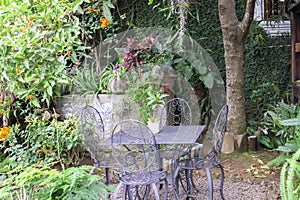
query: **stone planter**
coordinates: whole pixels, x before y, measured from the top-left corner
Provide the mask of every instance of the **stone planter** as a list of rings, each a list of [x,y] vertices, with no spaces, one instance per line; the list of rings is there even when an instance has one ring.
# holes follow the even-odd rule
[[[258,145],[258,143],[257,136],[253,135],[249,136],[248,137],[248,144],[249,150],[256,151],[257,151]]]
[[[115,123],[123,119],[133,118],[130,112],[125,107],[123,104],[122,99],[125,96],[122,94],[117,95],[115,94],[100,94],[96,96],[92,95],[81,96],[63,95],[62,97],[55,99],[55,106],[58,112],[63,114],[67,117],[74,115],[80,115],[80,111],[84,106],[89,105],[95,107],[100,113],[102,117],[105,127],[105,133],[110,132],[113,127],[114,127]]]
[[[234,136],[231,134],[227,132],[226,132],[224,136],[224,139],[222,149],[221,148],[222,153],[229,154],[234,152]]]

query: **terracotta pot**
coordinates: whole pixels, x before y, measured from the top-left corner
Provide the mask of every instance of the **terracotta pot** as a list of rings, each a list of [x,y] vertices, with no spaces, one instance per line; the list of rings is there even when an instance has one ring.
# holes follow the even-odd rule
[[[163,91],[164,93],[168,93],[170,90],[169,85],[167,84],[163,84]]]

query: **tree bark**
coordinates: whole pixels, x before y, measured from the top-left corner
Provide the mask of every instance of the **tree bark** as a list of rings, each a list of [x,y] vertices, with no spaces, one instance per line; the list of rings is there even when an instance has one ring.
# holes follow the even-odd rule
[[[234,135],[240,135],[246,132],[246,127],[245,104],[244,87],[244,47],[246,38],[248,34],[251,23],[253,19],[255,0],[247,0],[246,8],[243,20],[239,21],[236,15],[236,10],[235,8],[236,4],[235,0],[218,0],[219,14],[223,37],[224,53],[226,68],[226,96],[227,104],[229,107],[228,117],[227,132]]]

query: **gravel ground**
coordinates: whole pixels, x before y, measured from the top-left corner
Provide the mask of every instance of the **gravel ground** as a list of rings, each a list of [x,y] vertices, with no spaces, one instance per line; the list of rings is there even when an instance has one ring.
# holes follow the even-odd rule
[[[248,178],[244,179],[240,176],[234,174],[230,174],[225,180],[223,189],[223,193],[226,200],[280,200],[279,182],[275,180],[276,181],[269,181],[261,180],[261,182],[256,180],[252,180]],[[199,178],[195,179],[198,187],[203,189],[204,193],[208,194],[207,193],[207,189],[205,189],[207,186],[207,182],[204,177],[203,178],[200,174]],[[174,199],[172,192],[173,191],[171,185],[169,186],[168,200]],[[218,200],[221,199],[218,191],[214,191],[214,199]],[[220,182],[216,179],[214,179],[214,188],[217,188]],[[197,200],[204,199],[209,199],[206,197],[198,197]],[[163,190],[161,190],[161,197],[163,197]],[[154,199],[153,195],[150,199]],[[118,199],[122,199],[120,196]],[[185,199],[184,197],[179,199]]]

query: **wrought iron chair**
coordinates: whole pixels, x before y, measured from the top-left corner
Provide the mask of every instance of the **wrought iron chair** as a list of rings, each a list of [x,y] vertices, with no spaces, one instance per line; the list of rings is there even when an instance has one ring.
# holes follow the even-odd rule
[[[111,149],[110,144],[104,144],[103,142],[106,138],[104,128],[104,124],[101,116],[97,109],[91,106],[86,106],[82,108],[80,115],[80,119],[79,121],[82,128],[82,132],[84,136],[84,142],[86,147],[90,154],[93,161],[94,167],[90,173],[92,173],[96,167],[101,168],[105,168],[106,178],[106,185],[110,184],[110,178],[109,169],[112,165],[114,159],[111,154]]]
[[[160,129],[164,126],[174,126],[187,125],[191,125],[192,123],[192,114],[191,109],[189,105],[184,99],[178,98],[172,98],[166,102],[160,116]]]
[[[118,176],[120,182],[117,186],[113,197],[115,200],[122,186],[123,186],[123,199],[149,199],[151,192],[151,186],[152,188],[155,199],[159,200],[159,193],[156,184],[163,181],[167,184],[166,176],[164,172],[158,170],[157,162],[157,154],[156,141],[154,136],[150,129],[147,126],[140,122],[135,120],[125,120],[116,124],[113,130],[111,138],[111,145],[114,158],[115,158],[117,167],[121,172]],[[165,188],[164,199],[167,199],[168,188]]]
[[[180,160],[175,161],[175,167],[176,169],[174,173],[174,180],[173,178],[174,186],[174,195],[177,200],[181,195],[179,191],[179,182],[183,190],[182,191],[183,195],[186,196],[186,199],[199,197],[200,189],[196,187],[196,185],[194,182],[192,174],[194,170],[205,170],[206,172],[208,183],[208,196],[210,200],[214,199],[213,198],[213,182],[211,173],[211,169],[216,167],[220,168],[221,172],[221,176],[219,192],[220,192],[221,199],[224,199],[223,192],[224,175],[224,171],[219,159],[226,129],[227,120],[228,106],[224,105],[218,114],[214,127],[213,132],[213,147],[205,157],[197,157]],[[184,186],[184,180],[181,175],[184,171],[185,179],[186,182]],[[194,189],[195,193],[192,192],[192,189]]]
[[[165,104],[160,116],[160,130],[164,126],[184,126],[191,125],[192,123],[192,114],[191,109],[189,105],[184,99],[180,98],[173,98],[168,100]],[[176,152],[180,155],[179,148],[183,149],[181,145],[181,147],[170,145],[165,145],[160,147],[160,151],[159,155],[161,160],[162,159],[169,160],[169,169],[170,173],[173,168],[172,161],[174,157],[174,153]]]

